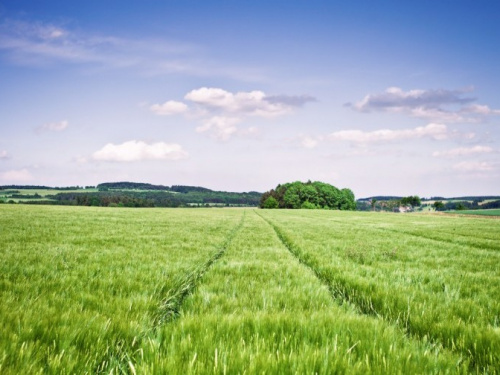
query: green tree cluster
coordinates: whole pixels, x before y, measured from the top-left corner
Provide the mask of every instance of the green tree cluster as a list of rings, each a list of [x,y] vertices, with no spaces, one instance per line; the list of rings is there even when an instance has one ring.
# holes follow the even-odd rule
[[[305,183],[297,180],[296,182],[281,184],[275,188],[264,193],[261,198],[259,208],[266,208],[308,209],[325,209],[356,210],[356,202],[353,192],[349,189],[339,189],[332,185],[317,181],[313,182],[309,181]]]
[[[405,197],[401,199],[401,205],[411,205],[412,207],[416,207],[421,205],[421,201],[420,197],[416,196],[411,196]]]
[[[432,206],[433,206],[436,211],[443,211],[445,208],[445,206],[443,202],[441,201],[435,201]]]

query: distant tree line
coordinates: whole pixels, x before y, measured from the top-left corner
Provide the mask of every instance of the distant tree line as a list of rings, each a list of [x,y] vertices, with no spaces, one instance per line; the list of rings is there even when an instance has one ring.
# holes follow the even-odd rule
[[[10,198],[21,199],[40,199],[44,198],[39,194],[38,193],[32,194],[22,194],[14,193],[10,195]]]
[[[262,193],[256,192],[249,192],[239,193],[235,192],[215,191],[200,186],[174,185],[170,187],[162,185],[156,185],[145,183],[123,182],[100,183],[97,187],[87,185],[84,189],[78,186],[74,187],[56,188],[44,186],[34,186],[14,185],[0,186],[4,198],[0,199],[0,203],[14,203],[12,199],[6,202],[6,198],[23,199],[18,203],[27,204],[94,206],[113,207],[182,207],[205,206],[247,206],[258,207]],[[60,190],[60,193],[42,196],[37,193],[28,195],[25,191],[30,189],[47,190]],[[92,188],[98,191],[87,191]]]
[[[97,185],[97,189],[100,191],[107,191],[111,189],[115,189],[119,190],[123,189],[138,190],[154,190],[167,191],[171,189],[167,186],[159,185],[155,185],[147,183],[122,182],[109,182],[107,183],[102,183]]]
[[[429,205],[437,211],[464,210],[489,209],[500,208],[500,200],[498,199],[487,202],[483,201],[498,198],[498,196],[463,197],[461,200],[452,200],[453,198],[434,197],[427,200],[428,201],[433,201],[433,203],[428,203],[417,196],[399,197],[391,197],[379,196],[358,200],[356,203],[356,209],[360,211],[398,211],[400,206],[410,206],[413,208]],[[473,198],[469,200],[464,200],[467,198]]]
[[[498,200],[500,197],[498,196],[470,196],[452,197],[448,197],[448,198],[438,196],[440,197],[432,197],[425,200],[438,201],[452,201],[450,200],[457,201],[474,201],[481,202],[487,200]]]
[[[95,187],[91,186],[87,186],[83,187],[76,185],[78,186],[58,187],[52,187],[40,185],[2,185],[4,186],[0,186],[0,190],[8,190],[10,189],[17,190],[21,189],[26,190],[61,190],[59,191],[76,190],[86,188],[86,189],[93,188]]]
[[[231,206],[251,206],[256,207],[259,203],[261,194],[256,192],[244,193],[217,192],[211,191],[206,192],[192,191],[184,193],[177,193],[166,191],[144,190],[131,191],[109,190],[107,191],[91,192],[87,193],[83,192],[69,192],[45,196],[52,201],[28,201],[22,203],[31,204],[49,204],[110,207],[177,207],[200,206],[214,205]]]
[[[323,209],[346,210],[354,210],[356,206],[355,198],[353,192],[348,188],[341,189],[329,184],[317,181],[313,182],[309,181],[305,183],[296,180],[296,182],[281,184],[261,195],[259,207],[269,209],[273,208],[292,209]]]
[[[182,193],[198,192],[199,193],[208,193],[213,192],[213,191],[207,188],[195,186],[176,185],[172,185],[170,189],[170,191]]]
[[[361,211],[376,211],[399,212],[400,207],[408,207],[412,210],[417,207],[421,206],[422,202],[420,197],[416,195],[412,196],[402,197],[385,196],[381,196],[373,197],[356,201],[356,210]]]
[[[496,200],[487,202],[481,204],[482,200],[476,198],[471,201],[446,201],[444,202],[439,200],[434,202],[432,206],[438,211],[463,210],[491,209],[495,209],[500,208],[500,200]]]
[[[207,193],[213,191],[207,188],[195,186],[177,185],[169,186],[149,184],[149,183],[122,182],[109,182],[107,183],[102,183],[97,185],[97,189],[100,191],[119,190],[142,190],[165,191],[169,191],[182,193],[195,192],[203,192]]]

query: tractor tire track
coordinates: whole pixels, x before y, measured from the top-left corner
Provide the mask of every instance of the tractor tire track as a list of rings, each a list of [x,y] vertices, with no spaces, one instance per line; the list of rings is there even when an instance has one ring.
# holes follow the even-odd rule
[[[494,332],[473,332],[467,327],[456,327],[452,336],[462,338],[470,337],[472,335],[478,337],[479,342],[466,340],[459,344],[449,339],[441,337],[439,333],[433,332],[434,326],[423,328],[418,323],[413,321],[410,311],[384,309],[384,301],[380,299],[374,299],[368,292],[358,289],[356,285],[352,285],[346,278],[321,266],[320,262],[293,242],[280,227],[259,213],[254,212],[271,226],[282,243],[297,260],[312,271],[316,276],[329,290],[333,299],[339,303],[349,303],[356,308],[360,313],[380,318],[388,323],[397,325],[409,336],[428,341],[447,350],[461,354],[470,371],[484,373],[499,373],[498,361],[498,354],[493,354],[486,344],[490,335],[494,335]]]
[[[244,212],[239,224],[233,229],[223,244],[219,248],[219,250],[210,257],[208,261],[195,269],[177,282],[175,287],[169,290],[164,297],[154,318],[154,329],[155,329],[174,320],[179,316],[180,310],[185,299],[192,294],[205,274],[212,266],[216,261],[222,257],[236,235],[243,226],[246,212]]]
[[[393,233],[402,234],[439,243],[451,244],[457,246],[464,247],[468,247],[484,251],[494,251],[498,252],[499,248],[498,248],[496,240],[488,237],[482,237],[481,239],[489,242],[480,244],[467,241],[471,237],[462,235],[458,236],[452,232],[446,231],[439,231],[438,234],[443,234],[447,236],[454,236],[454,238],[445,238],[427,235],[421,233],[417,233],[402,229],[403,228],[394,228],[374,227],[366,226],[365,229],[372,231],[384,232],[384,231]],[[331,222],[342,224],[346,224],[343,221],[330,219]],[[460,241],[461,238],[465,241]]]
[[[380,317],[369,299],[363,303],[358,300],[351,298],[350,288],[348,288],[346,283],[343,283],[333,279],[331,273],[322,270],[316,259],[293,243],[279,227],[271,221],[255,211],[255,213],[259,216],[271,226],[282,243],[287,249],[301,264],[310,269],[323,285],[327,287],[333,299],[338,302],[343,303],[352,303],[364,314]]]
[[[223,243],[219,245],[217,251],[204,263],[195,268],[190,272],[175,283],[173,288],[169,289],[161,300],[157,310],[152,319],[152,326],[134,338],[133,342],[129,343],[122,339],[117,339],[114,345],[108,348],[99,362],[92,372],[98,374],[136,374],[136,372],[134,364],[138,362],[142,353],[140,347],[145,341],[150,340],[160,327],[176,320],[180,315],[180,311],[184,302],[196,289],[203,277],[218,260],[223,256],[235,237],[243,227],[246,215],[244,210],[239,223],[233,228]]]
[[[498,252],[498,247],[494,241],[488,238],[487,241],[491,241],[491,243],[486,243],[478,244],[471,242],[457,241],[460,239],[466,239],[470,238],[466,236],[462,236],[451,239],[438,238],[418,233],[411,232],[397,229],[387,228],[376,228],[376,230],[390,232],[400,234],[408,235],[414,237],[436,242],[449,244],[461,247],[468,247],[484,251],[491,251]],[[443,233],[448,235],[452,234],[445,232],[439,232],[437,233]]]

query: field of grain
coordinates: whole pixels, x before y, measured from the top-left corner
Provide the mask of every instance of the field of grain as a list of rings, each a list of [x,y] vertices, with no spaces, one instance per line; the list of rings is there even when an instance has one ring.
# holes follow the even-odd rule
[[[93,192],[97,192],[97,189],[76,189],[72,190],[68,189],[61,190],[55,189],[33,189],[14,189],[0,190],[0,201],[7,202],[24,203],[22,202],[37,201],[42,201],[52,200],[47,198],[47,196],[54,195],[61,193],[80,193],[84,192],[88,193]]]
[[[143,209],[1,205],[0,214],[0,374],[39,373],[135,373],[139,374],[182,373],[449,373],[500,373],[500,260],[500,221],[478,218],[307,210],[205,209]]]
[[[467,210],[455,211],[452,213],[463,215],[472,215],[491,216],[500,216],[500,209],[480,209],[478,210]]]

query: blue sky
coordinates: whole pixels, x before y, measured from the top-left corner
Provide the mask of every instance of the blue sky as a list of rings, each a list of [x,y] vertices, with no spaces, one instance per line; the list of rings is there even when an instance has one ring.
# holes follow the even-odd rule
[[[446,196],[500,194],[500,4],[496,1],[280,1],[51,1],[1,0],[0,5],[0,185],[17,184],[61,186],[94,185],[102,182],[127,181],[205,186],[217,190],[240,191],[266,191],[282,182],[317,180],[352,189],[357,197],[376,195]]]

